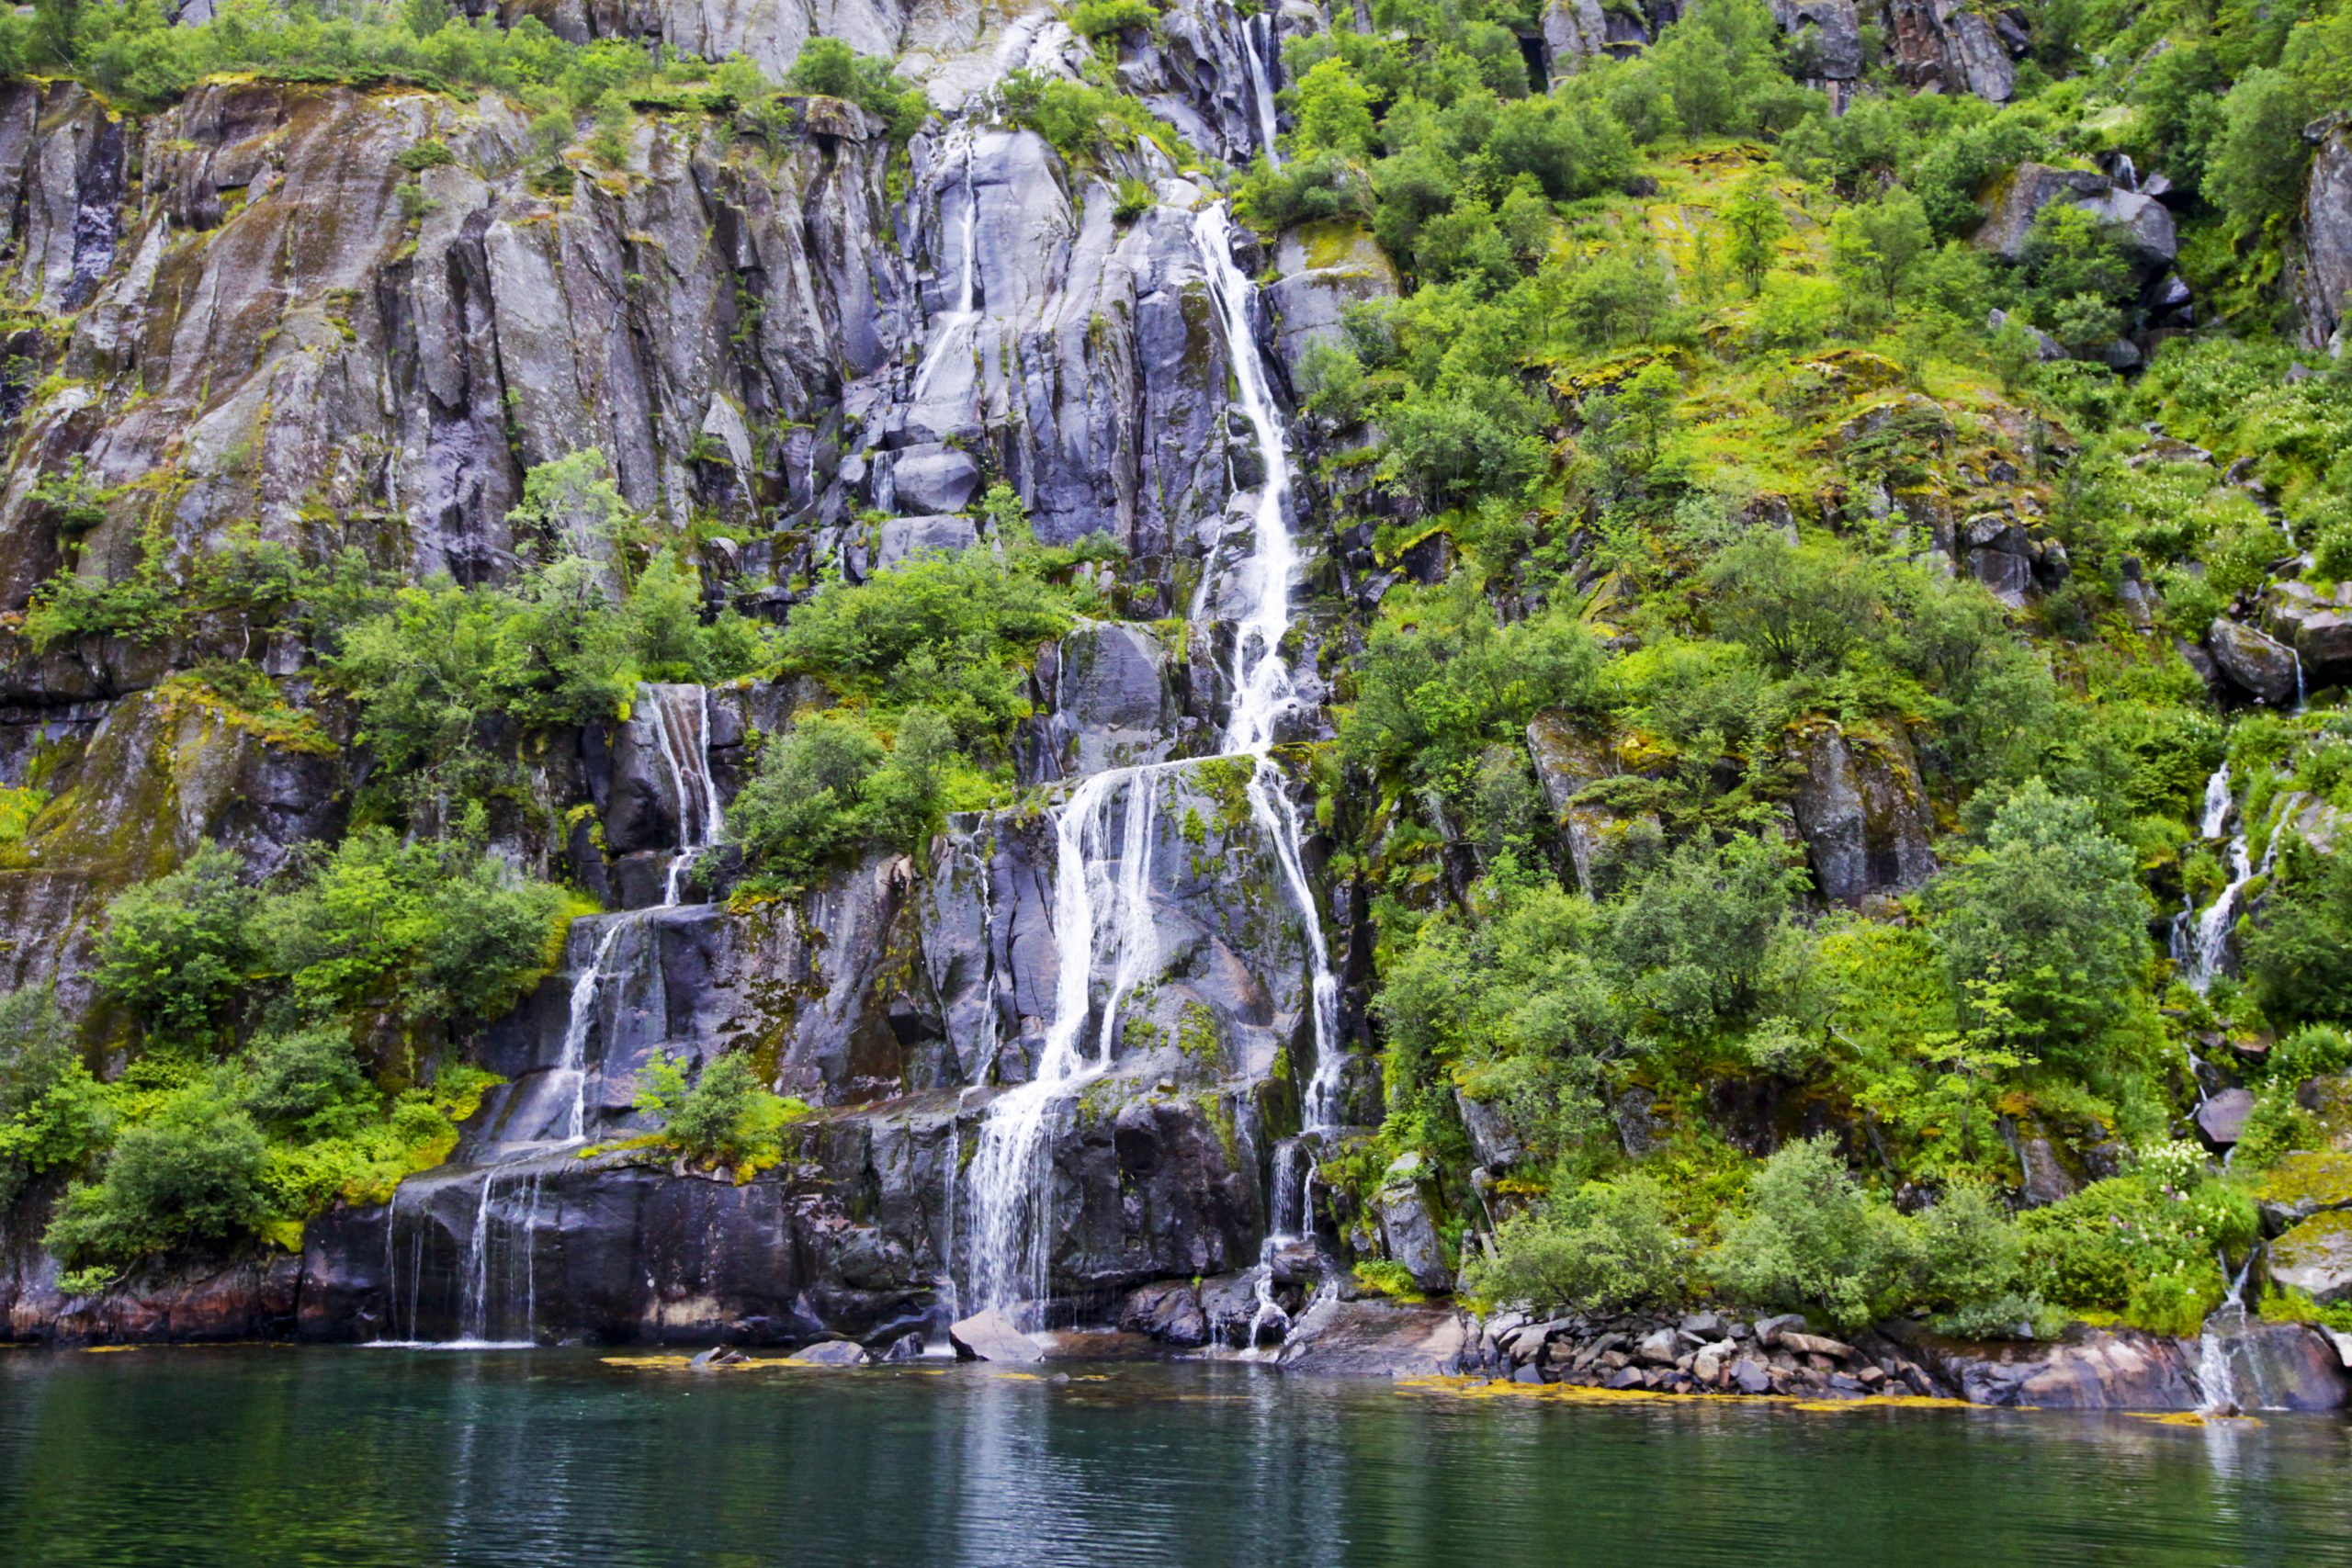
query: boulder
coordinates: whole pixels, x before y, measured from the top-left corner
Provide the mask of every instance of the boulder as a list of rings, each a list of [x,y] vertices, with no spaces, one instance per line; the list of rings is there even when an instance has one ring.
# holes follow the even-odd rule
[[[1811,724],[1791,740],[1791,748],[1803,776],[1790,805],[1814,868],[1815,887],[1826,899],[1854,905],[1870,893],[1902,891],[1924,882],[1936,869],[1928,837],[1931,820],[1923,784],[1908,745],[1900,739],[1849,735],[1834,722]]]
[[[2208,1098],[2196,1112],[2194,1120],[2201,1136],[2215,1149],[2225,1149],[2237,1143],[2255,1107],[2255,1096],[2243,1087],[2222,1090]]]
[[[2352,1209],[2352,1154],[2331,1150],[2290,1152],[2266,1172],[2253,1191],[2263,1216],[2266,1231],[2275,1235],[2318,1213]]]
[[[1283,232],[1276,247],[1275,263],[1282,276],[1263,291],[1261,298],[1273,314],[1275,349],[1290,375],[1295,379],[1309,344],[1339,340],[1343,314],[1349,307],[1370,300],[1393,297],[1399,292],[1399,278],[1394,264],[1368,232],[1345,220],[1304,224]]]
[[[1778,1334],[1777,1346],[1795,1353],[1824,1356],[1836,1360],[1850,1360],[1855,1353],[1851,1346],[1830,1338],[1784,1328]]]
[[[1864,53],[1860,16],[1854,0],[1772,0],[1771,10],[1775,20],[1789,39],[1789,67],[1792,74],[1814,82],[1851,82],[1862,75]]]
[[[2228,617],[2217,617],[2208,630],[2206,644],[2219,670],[2236,688],[2274,707],[2291,705],[2298,691],[2298,671],[2295,651],[2263,633]]]
[[[2293,644],[2304,665],[2306,685],[2312,687],[2352,687],[2352,608],[2339,606],[2317,609],[2302,618],[2293,634]]]
[[[1044,1352],[1038,1342],[1022,1331],[1001,1311],[991,1309],[963,1319],[951,1325],[948,1332],[958,1359],[1017,1364],[1035,1363],[1044,1360]]]
[[[1770,1367],[1751,1357],[1742,1357],[1731,1363],[1730,1375],[1733,1386],[1742,1394],[1758,1395],[1770,1393],[1773,1390]]]
[[[2338,114],[2322,120],[2304,132],[2317,145],[2294,231],[2288,269],[2288,283],[2300,318],[2301,343],[2314,350],[2326,350],[2342,343],[2347,294],[2352,292],[2352,121]]]
[[[978,529],[972,518],[959,515],[931,515],[891,518],[878,525],[872,565],[877,570],[894,566],[922,553],[951,553],[967,547],[977,542]]]
[[[2195,1342],[2150,1335],[2135,1330],[2097,1330],[2077,1325],[2057,1341],[1983,1343],[1923,1338],[1918,1352],[1936,1376],[1973,1404],[2002,1406],[2029,1405],[2052,1409],[2186,1411],[2198,1409],[2204,1401],[2195,1375],[2199,1351]]]
[[[1187,1281],[1163,1281],[1140,1287],[1126,1297],[1118,1313],[1118,1325],[1123,1331],[1144,1334],[1160,1342],[1182,1348],[1194,1348],[1209,1342],[1209,1327],[1198,1292]]]
[[[1418,1289],[1439,1293],[1452,1289],[1453,1279],[1430,1201],[1421,1180],[1418,1156],[1408,1152],[1393,1164],[1373,1203],[1387,1258],[1405,1266]]]
[[[1465,1320],[1452,1308],[1368,1300],[1348,1302],[1326,1296],[1300,1314],[1277,1361],[1286,1371],[1359,1376],[1408,1377],[1448,1374],[1457,1371],[1469,1341]]]
[[[2016,74],[2013,55],[2023,52],[2007,41],[1987,16],[1961,0],[1888,0],[1885,9],[1889,47],[1899,80],[1912,87],[1971,93],[1992,103],[2006,103],[2013,94]]]
[[[1649,1365],[1672,1367],[1676,1362],[1683,1348],[1675,1331],[1669,1328],[1659,1328],[1644,1337],[1635,1347],[1634,1355],[1636,1359]]]
[[[2323,1304],[2352,1300],[2352,1213],[2337,1210],[2321,1213],[2292,1226],[2270,1244],[2269,1271],[2273,1283],[2302,1291]]]
[[[943,445],[928,444],[906,447],[896,454],[889,469],[893,496],[900,508],[913,513],[944,513],[957,512],[967,503],[977,488],[981,471],[972,455]]]
[[[891,1341],[882,1352],[872,1358],[878,1361],[890,1364],[901,1364],[918,1361],[923,1359],[926,1351],[926,1343],[922,1333],[909,1332]]]
[[[2030,161],[2021,164],[1996,187],[1985,221],[1973,238],[1973,243],[2011,263],[2021,262],[2035,215],[2051,202],[2063,200],[2085,210],[2120,231],[2133,264],[2145,278],[2154,278],[2171,267],[2177,252],[2177,238],[2172,217],[2161,203],[2143,195],[2120,189],[2108,176],[2089,170],[2059,169]]]
[[[1754,1326],[1757,1342],[1768,1348],[1779,1347],[1784,1334],[1794,1332],[1801,1335],[1810,1325],[1803,1314],[1783,1314],[1758,1319]]]
[[[851,1340],[830,1340],[812,1345],[788,1357],[787,1360],[794,1364],[830,1367],[849,1367],[867,1364],[870,1359],[864,1348]]]

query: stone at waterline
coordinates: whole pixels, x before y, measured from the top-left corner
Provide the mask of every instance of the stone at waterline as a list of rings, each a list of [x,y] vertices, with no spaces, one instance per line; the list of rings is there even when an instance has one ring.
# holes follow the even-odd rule
[[[1731,1374],[1733,1384],[1744,1394],[1758,1395],[1770,1393],[1771,1388],[1770,1370],[1766,1365],[1751,1358],[1742,1358],[1733,1364]]]
[[[1755,1325],[1755,1334],[1758,1343],[1769,1348],[1778,1344],[1782,1334],[1789,1331],[1804,1332],[1810,1325],[1803,1314],[1786,1314],[1758,1319]]]
[[[948,1335],[959,1359],[1012,1363],[1035,1363],[1044,1360],[1044,1351],[1035,1340],[1020,1330],[1002,1312],[991,1308],[951,1325]]]
[[[793,1364],[832,1367],[860,1366],[868,1363],[869,1357],[864,1348],[853,1340],[830,1340],[809,1346],[786,1359]]]
[[[1124,1302],[1116,1321],[1123,1331],[1144,1334],[1158,1341],[1182,1348],[1198,1347],[1209,1339],[1209,1328],[1197,1291],[1186,1281],[1163,1281],[1138,1287]]]
[[[872,1359],[884,1363],[902,1363],[919,1360],[924,1355],[925,1346],[922,1337],[916,1333],[908,1333],[892,1341],[886,1349]]]

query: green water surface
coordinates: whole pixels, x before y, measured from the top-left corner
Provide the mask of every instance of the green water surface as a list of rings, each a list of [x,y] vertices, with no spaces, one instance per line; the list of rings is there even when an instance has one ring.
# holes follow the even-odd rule
[[[1311,1381],[1244,1365],[1073,1365],[1065,1382],[975,1366],[701,1372],[616,1365],[594,1354],[243,1348],[89,1353],[0,1350],[0,1564],[1453,1563],[1473,1568],[1536,1564],[2352,1563],[2352,1441],[2343,1422],[2309,1416],[2195,1428],[2126,1417],[1940,1409],[1814,1412],[1720,1400],[1598,1406],[1460,1396],[1382,1383]]]

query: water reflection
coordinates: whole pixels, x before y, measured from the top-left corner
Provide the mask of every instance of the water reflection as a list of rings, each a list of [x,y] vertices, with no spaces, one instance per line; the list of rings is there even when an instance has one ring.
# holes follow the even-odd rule
[[[2339,1502],[2352,1469],[2342,1425],[2313,1417],[2199,1427],[2026,1413],[1863,1411],[1819,1415],[1720,1402],[1604,1406],[1451,1397],[1375,1384],[1316,1384],[1247,1367],[1073,1366],[1065,1379],[934,1364],[849,1372],[767,1368],[705,1374],[619,1366],[561,1351],[451,1355],[252,1349],[0,1354],[0,1562],[570,1563],[790,1562],[1313,1564],[1446,1561],[1478,1564],[1976,1562],[2352,1563],[2352,1514]]]

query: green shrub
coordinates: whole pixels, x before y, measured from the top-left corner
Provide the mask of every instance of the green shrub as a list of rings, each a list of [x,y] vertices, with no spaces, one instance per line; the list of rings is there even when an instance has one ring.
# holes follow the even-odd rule
[[[0,1210],[13,1201],[31,1178],[51,1171],[74,1169],[104,1145],[114,1118],[104,1091],[82,1061],[70,1022],[56,1004],[53,989],[41,987],[0,995]]]
[[[96,1182],[70,1189],[43,1240],[65,1266],[77,1269],[120,1267],[178,1247],[222,1247],[255,1232],[268,1218],[264,1191],[266,1140],[251,1118],[201,1082],[167,1099],[151,1118],[122,1129]]]
[[[97,983],[102,993],[131,1009],[156,1036],[201,1041],[216,1032],[231,1002],[246,983],[256,956],[251,932],[257,895],[243,884],[243,863],[233,852],[206,843],[179,870],[126,890],[109,902],[97,949]]]
[[[1074,33],[1097,42],[1129,29],[1152,28],[1157,22],[1159,12],[1146,0],[1079,0],[1065,12],[1065,19]]]
[[[1472,1293],[1495,1301],[1531,1303],[1535,1307],[1611,1312],[1668,1300],[1679,1291],[1678,1242],[1670,1230],[1661,1192],[1651,1179],[1636,1174],[1613,1182],[1588,1182],[1532,1211],[1506,1219],[1496,1232],[1496,1257],[1473,1258],[1464,1270],[1464,1285]]]
[[[258,1034],[243,1052],[243,1077],[236,1092],[237,1103],[262,1126],[288,1128],[301,1136],[317,1137],[352,1132],[359,1119],[376,1114],[376,1098],[366,1082],[346,1031],[332,1024]]]
[[[658,1138],[693,1163],[742,1168],[775,1159],[782,1128],[808,1113],[805,1102],[773,1093],[763,1085],[748,1055],[733,1052],[710,1060],[689,1084],[684,1058],[658,1053],[639,1074],[635,1110],[659,1119]]]
[[[1824,1137],[1790,1143],[1768,1159],[1750,1183],[1747,1211],[1733,1221],[1709,1260],[1718,1282],[1737,1300],[1758,1305],[1782,1305],[1816,1312],[1842,1329],[1860,1328],[1898,1304],[1914,1264],[1915,1243],[1900,1215],[1855,1184],[1837,1155],[1833,1140]]]

